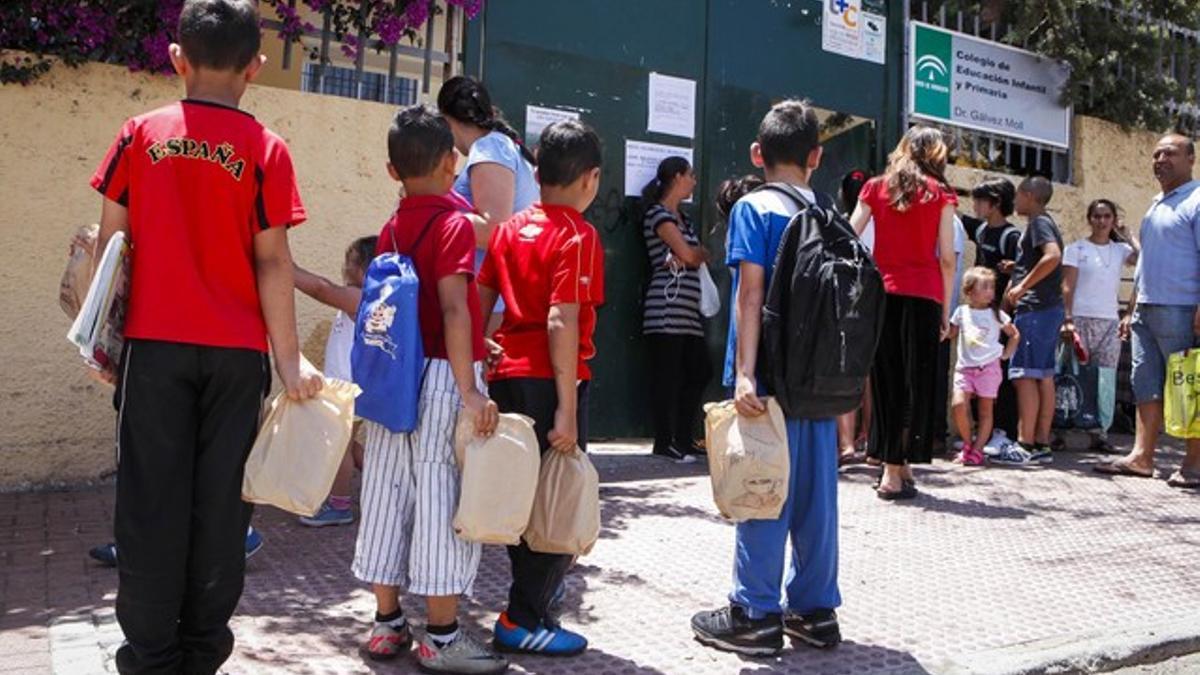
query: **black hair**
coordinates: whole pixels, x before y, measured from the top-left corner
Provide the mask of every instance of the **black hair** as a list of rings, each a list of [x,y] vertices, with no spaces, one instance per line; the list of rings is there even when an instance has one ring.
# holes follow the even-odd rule
[[[678,177],[687,173],[691,164],[683,157],[673,156],[664,159],[659,163],[655,178],[650,181],[643,187],[641,205],[643,210],[647,210],[652,206],[660,201]]]
[[[377,247],[378,235],[371,235],[358,238],[354,240],[346,250],[347,255],[352,253],[360,266],[365,270],[369,265],[375,256],[375,251]]]
[[[773,167],[779,164],[793,164],[803,168],[807,166],[808,157],[813,150],[819,147],[819,121],[815,111],[807,101],[792,99],[775,104],[764,117],[760,125],[756,139],[760,146],[763,159],[767,167]]]
[[[1000,210],[1005,217],[1011,216],[1014,211],[1015,189],[1011,181],[1003,178],[996,178],[983,181],[973,188],[971,194],[973,199],[987,200]]]
[[[1123,242],[1124,238],[1117,232],[1116,227],[1120,220],[1122,213],[1119,206],[1113,201],[1105,198],[1100,198],[1094,200],[1089,203],[1086,209],[1086,217],[1090,221],[1096,209],[1102,206],[1106,207],[1112,212],[1114,220],[1113,229],[1110,233],[1110,240],[1118,242]]]
[[[537,157],[524,145],[523,140],[517,132],[504,118],[500,110],[493,105],[484,85],[471,77],[457,76],[446,81],[438,91],[437,106],[441,113],[459,122],[474,125],[488,131],[497,131],[509,137],[517,146],[525,160],[532,164],[537,165]]]
[[[1019,186],[1019,190],[1032,196],[1040,205],[1044,207],[1051,201],[1053,194],[1053,187],[1051,181],[1042,176],[1034,175],[1024,179]]]
[[[541,133],[538,150],[538,180],[541,185],[564,187],[573,183],[582,175],[602,165],[602,153],[600,139],[594,130],[582,122],[575,120],[564,120],[549,125]]]
[[[1196,156],[1195,143],[1191,136],[1183,133],[1173,133],[1165,135],[1162,140],[1171,140],[1177,145],[1181,145],[1189,158]]]
[[[847,214],[852,213],[856,207],[861,190],[869,178],[868,174],[864,171],[860,169],[852,169],[843,176],[840,187],[840,198],[842,203],[843,211]]]
[[[242,71],[259,55],[261,44],[260,20],[256,3],[252,0],[187,0],[182,7],[177,28],[177,39],[187,60],[194,67],[225,71]]]
[[[401,179],[429,175],[448,153],[453,153],[454,141],[448,122],[438,112],[423,104],[417,104],[398,111],[388,132],[388,153],[390,162]]]
[[[724,220],[728,218],[735,203],[747,194],[765,184],[765,180],[757,174],[748,174],[738,177],[727,179],[720,184],[715,200],[715,206],[720,217]]]

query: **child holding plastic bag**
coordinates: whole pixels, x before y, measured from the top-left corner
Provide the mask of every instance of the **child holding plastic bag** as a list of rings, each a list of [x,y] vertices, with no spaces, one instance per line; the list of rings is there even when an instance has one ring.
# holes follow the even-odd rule
[[[424,672],[503,672],[508,665],[458,623],[459,597],[472,591],[481,555],[481,545],[455,536],[452,523],[460,489],[460,475],[454,459],[454,429],[460,413],[474,418],[477,435],[490,436],[499,421],[496,406],[483,391],[481,363],[487,355],[474,268],[475,235],[471,220],[461,213],[450,192],[455,177],[454,138],[446,120],[428,107],[419,105],[401,109],[393,120],[387,138],[388,174],[404,184],[405,196],[382,230],[374,255],[402,252],[410,259],[419,283],[416,328],[424,361],[419,388],[416,425],[409,431],[394,431],[377,421],[364,421],[366,432],[360,522],[352,571],[357,578],[372,585],[377,607],[365,651],[374,660],[392,659],[406,652],[413,638],[400,604],[401,590],[425,600],[427,622],[414,656]]]
[[[587,364],[595,352],[593,337],[597,306],[603,302],[603,251],[597,231],[582,215],[594,199],[599,186],[601,158],[600,140],[594,131],[576,120],[548,125],[540,137],[538,174],[542,200],[503,223],[494,231],[479,279],[482,308],[486,317],[501,296],[505,304],[504,319],[495,336],[504,353],[491,376],[489,390],[502,412],[522,413],[533,419],[543,459],[543,483],[549,469],[569,458],[585,470],[587,429],[587,395],[591,374]],[[508,549],[514,575],[507,607],[495,624],[495,643],[506,651],[562,656],[579,654],[588,646],[585,637],[561,627],[549,609],[574,558],[569,554],[533,551],[528,539]]]
[[[317,301],[338,310],[333,322],[326,345],[324,367],[325,377],[351,382],[350,354],[354,336],[354,319],[361,299],[363,282],[367,268],[373,258],[378,236],[369,236],[356,239],[346,250],[342,270],[343,283],[339,285],[324,277],[312,273],[296,265],[295,270],[295,285],[298,290]],[[312,527],[334,526],[354,523],[351,495],[351,481],[354,468],[362,464],[362,446],[352,435],[327,499],[315,516],[300,516],[299,523]]]

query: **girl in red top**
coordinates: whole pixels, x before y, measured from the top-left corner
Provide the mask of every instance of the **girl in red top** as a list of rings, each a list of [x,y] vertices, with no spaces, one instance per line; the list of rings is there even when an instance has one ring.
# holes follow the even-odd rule
[[[876,229],[873,255],[884,280],[887,295],[886,320],[871,376],[875,415],[875,442],[871,444],[871,455],[885,463],[877,494],[884,500],[915,498],[917,492],[909,462],[930,462],[936,416],[946,414],[933,405],[938,344],[946,335],[949,322],[949,302],[955,269],[955,254],[953,248],[953,220],[957,199],[943,176],[948,150],[941,133],[936,129],[918,126],[910,128],[890,156],[886,172],[863,186],[851,221],[860,235],[872,218]]]

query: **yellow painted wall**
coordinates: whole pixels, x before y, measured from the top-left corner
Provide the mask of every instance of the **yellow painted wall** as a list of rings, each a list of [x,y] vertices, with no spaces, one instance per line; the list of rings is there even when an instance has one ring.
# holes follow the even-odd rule
[[[1061,228],[1066,244],[1088,235],[1089,230],[1086,220],[1086,206],[1092,199],[1109,198],[1124,209],[1126,222],[1136,231],[1142,216],[1159,187],[1152,173],[1150,154],[1160,135],[1143,130],[1123,131],[1117,125],[1094,118],[1077,116],[1074,123],[1076,145],[1074,161],[1075,185],[1054,184],[1055,193],[1048,210]],[[1005,177],[1019,185],[1021,178],[982,170],[951,166],[946,173],[953,187],[968,190],[986,178]],[[959,204],[962,211],[970,213],[971,200],[965,199]],[[1021,219],[1014,216],[1019,225]]]
[[[181,97],[183,89],[175,78],[130,73],[123,67],[93,64],[76,69],[57,67],[32,86],[0,85],[0,190],[0,280],[0,365],[0,490],[35,484],[76,483],[98,478],[114,468],[112,391],[87,379],[81,360],[64,338],[70,323],[57,305],[57,290],[70,235],[79,225],[98,219],[100,201],[87,182],[124,119]],[[336,279],[346,245],[357,236],[376,233],[396,203],[398,188],[386,175],[386,130],[394,110],[389,106],[256,85],[246,95],[242,106],[283,136],[290,144],[310,220],[290,234],[296,260],[316,271]],[[309,355],[319,361],[332,312],[303,297],[298,301],[301,339]]]
[[[112,392],[86,378],[81,361],[64,337],[70,323],[57,306],[57,286],[70,234],[77,227],[98,218],[99,198],[86,183],[124,119],[180,97],[181,89],[176,79],[130,73],[122,67],[93,64],[76,69],[58,67],[32,86],[0,86],[0,140],[5,150],[0,156],[0,280],[0,365],[0,489],[92,480],[114,470]],[[310,221],[292,232],[293,249],[298,262],[330,277],[338,275],[344,247],[355,237],[376,232],[394,206],[398,190],[384,172],[386,128],[393,110],[388,106],[256,85],[248,93],[242,105],[282,135],[291,147]],[[1135,224],[1156,189],[1147,159],[1156,135],[1142,132],[1127,135],[1108,123],[1078,117],[1077,187],[1059,185],[1052,209],[1071,241],[1082,233],[1085,200],[1106,195],[1124,205]],[[298,302],[301,339],[308,355],[319,364],[332,311],[302,297]],[[969,188],[984,174],[955,168],[950,175],[956,186]]]
[[[267,57],[267,61],[258,78],[259,84],[296,90],[301,88],[304,63],[310,60],[306,50],[319,47],[320,39],[305,36],[302,43],[292,45],[291,63],[288,69],[283,68],[284,43],[274,31],[265,30],[263,36],[262,51]],[[418,80],[418,87],[423,77],[423,58],[401,55],[397,61],[397,76]],[[387,73],[390,57],[389,53],[368,49],[364,55],[364,66],[367,70],[380,73]],[[434,28],[433,47],[435,51],[446,51],[446,20],[445,3],[441,2],[442,12],[433,18]],[[418,91],[418,100],[427,102],[435,100],[443,79],[443,63],[434,63],[431,72],[430,90],[428,94]],[[354,61],[341,52],[340,43],[332,41],[330,51],[330,58],[333,66],[354,68]],[[320,16],[301,5],[298,9],[302,18],[319,27],[323,24]],[[404,39],[401,44],[407,47],[423,48],[425,32],[422,28],[419,41],[413,42]]]

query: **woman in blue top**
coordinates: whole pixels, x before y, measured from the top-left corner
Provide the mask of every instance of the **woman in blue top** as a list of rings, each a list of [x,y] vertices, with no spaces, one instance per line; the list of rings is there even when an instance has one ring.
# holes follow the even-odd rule
[[[487,223],[487,227],[477,229],[477,245],[480,250],[486,249],[491,230],[515,213],[523,210],[538,200],[539,192],[533,169],[536,161],[532,153],[522,145],[519,135],[503,118],[500,111],[493,106],[487,91],[482,84],[470,78],[460,76],[449,79],[438,93],[438,107],[449,123],[455,140],[456,149],[468,159],[455,181],[454,190],[469,201]]]
[[[468,77],[458,76],[446,81],[439,91],[437,103],[439,109],[450,125],[457,150],[468,159],[454,184],[454,191],[467,200],[482,218],[482,222],[475,222],[476,243],[475,270],[481,266],[493,229],[514,214],[527,208],[539,199],[539,188],[534,173],[535,157],[521,142],[519,135],[504,119],[499,109],[493,106],[486,88],[479,82]],[[503,300],[498,300],[487,329],[488,334],[498,327],[504,311]]]

